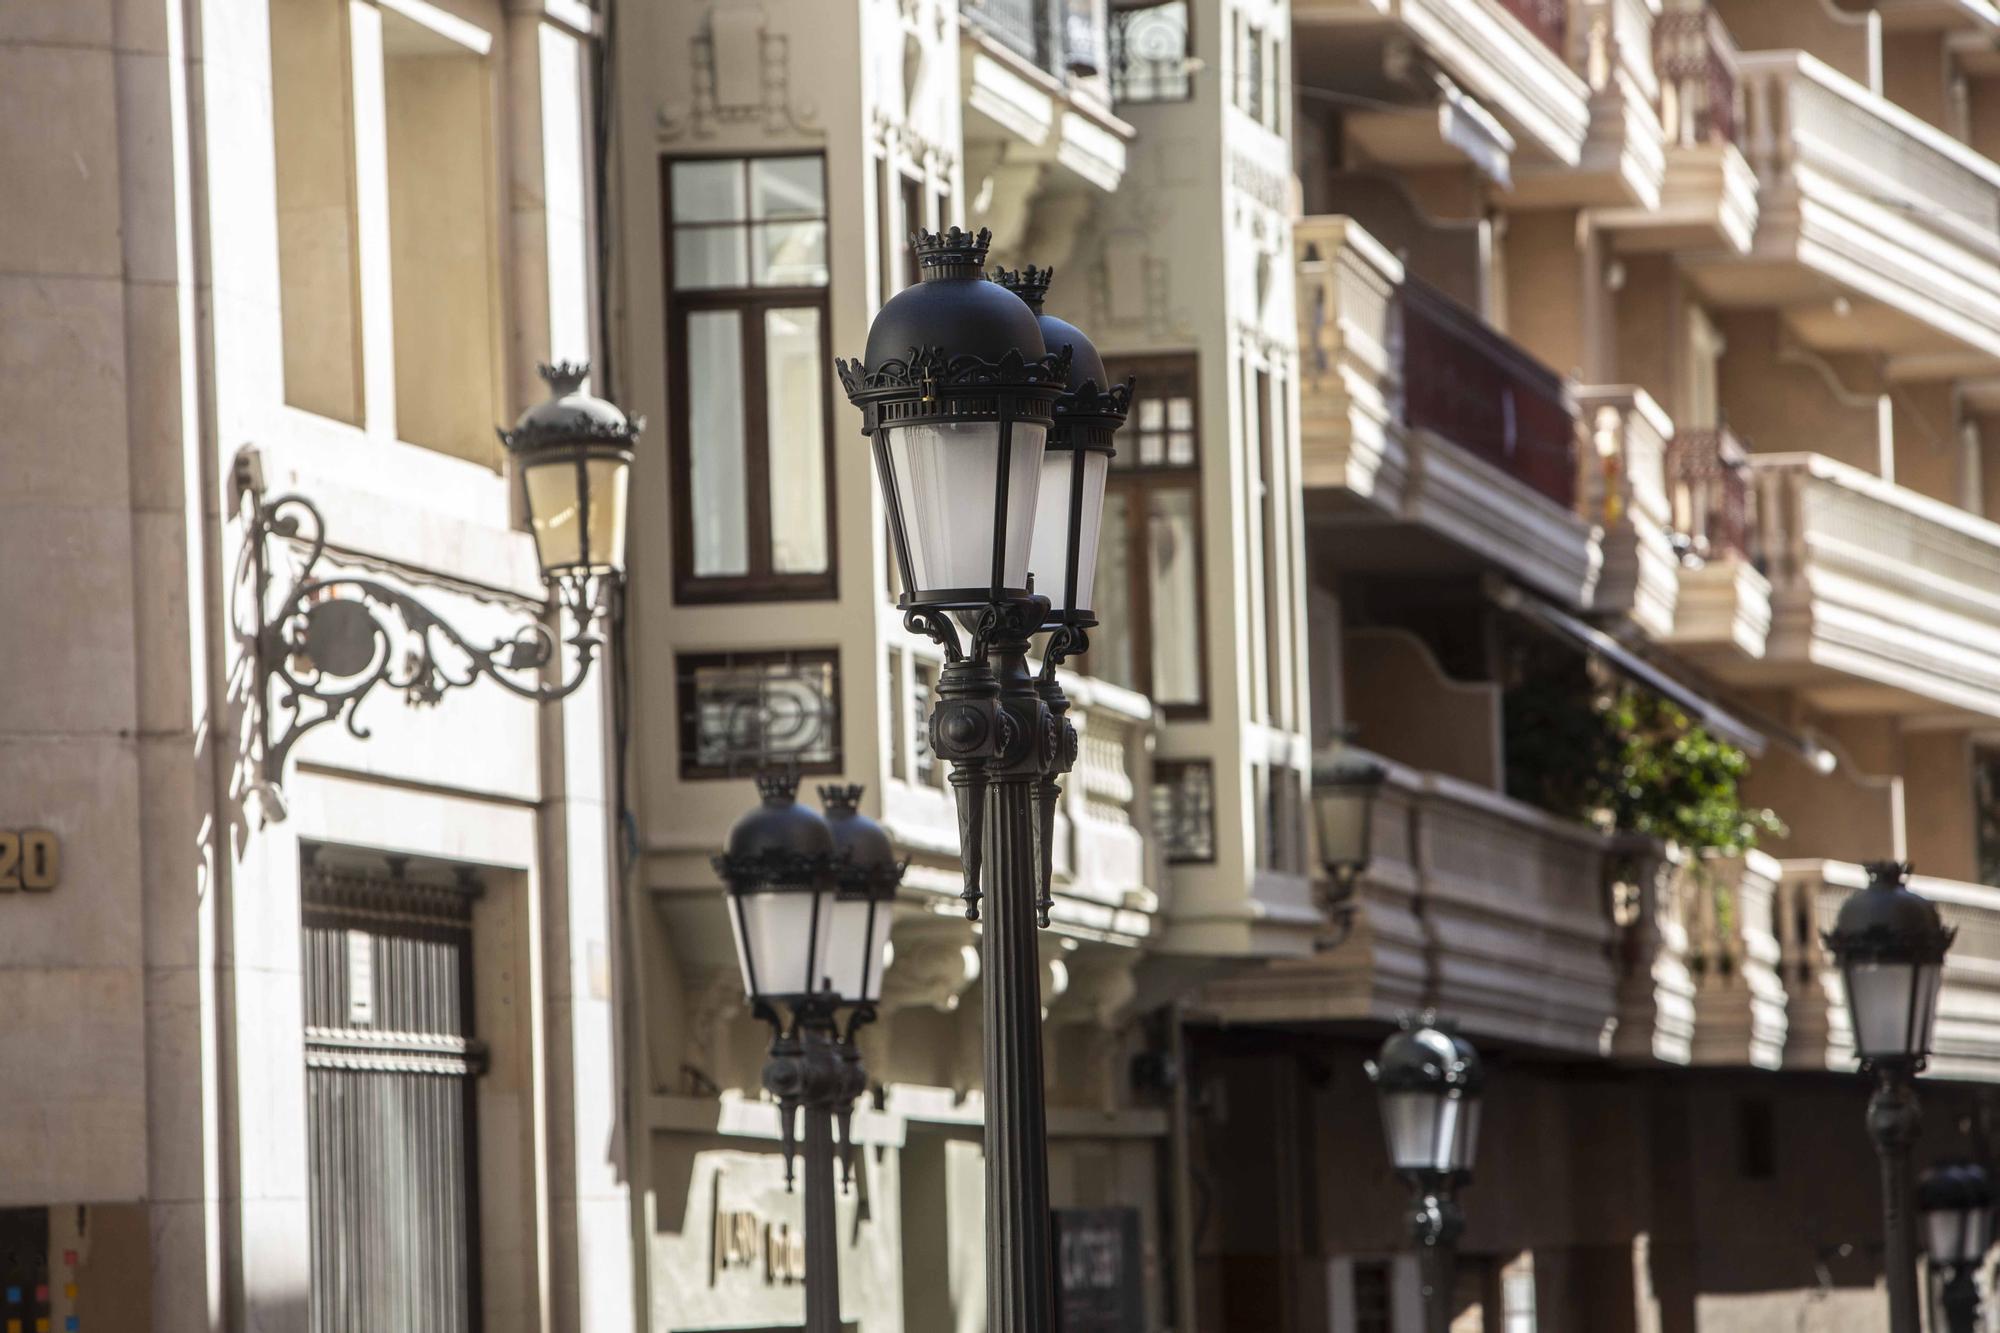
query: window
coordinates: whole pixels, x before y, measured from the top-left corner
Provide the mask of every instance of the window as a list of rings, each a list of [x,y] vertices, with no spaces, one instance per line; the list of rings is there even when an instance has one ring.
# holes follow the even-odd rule
[[[1356,1262],[1353,1268],[1354,1333],[1393,1333],[1391,1267],[1386,1261]]]
[[[940,668],[931,663],[919,661],[915,668],[916,689],[908,704],[913,745],[915,781],[920,785],[942,788],[946,785],[946,767],[932,749],[928,729],[929,717],[934,707]]]
[[[1977,807],[1977,851],[1980,883],[2000,887],[2000,750],[1980,748],[1974,751],[1974,776]]]
[[[667,163],[665,189],[669,232],[669,374],[676,533],[676,594],[683,601],[826,598],[837,594],[832,544],[831,403],[827,372],[827,229],[823,160],[815,156],[681,160]]]
[[[1113,101],[1123,103],[1186,101],[1192,94],[1189,11],[1186,0],[1169,0],[1165,2],[1115,8],[1110,15],[1110,79]]]
[[[1267,101],[1265,86],[1264,37],[1262,30],[1246,20],[1243,25],[1242,55],[1243,59],[1239,72],[1240,107],[1251,119],[1264,123]]]
[[[842,766],[837,654],[831,650],[803,650],[787,652],[683,655],[677,659],[681,732],[681,775],[684,779],[737,778],[770,764],[789,764],[806,774],[837,774]]]
[[[1210,863],[1216,860],[1213,773],[1209,761],[1156,761],[1150,799],[1155,835],[1169,864]]]
[[[1096,674],[1148,695],[1171,718],[1200,717],[1206,712],[1203,636],[1200,484],[1195,363],[1186,357],[1112,365],[1111,379],[1137,376],[1137,394],[1128,426],[1121,432],[1107,487],[1095,597],[1098,608],[1117,608],[1093,634],[1092,652],[1082,661]]]

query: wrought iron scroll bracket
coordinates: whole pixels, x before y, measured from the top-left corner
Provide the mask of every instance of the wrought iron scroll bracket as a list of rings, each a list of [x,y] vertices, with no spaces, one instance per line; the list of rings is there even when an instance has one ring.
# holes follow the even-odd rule
[[[257,687],[252,702],[261,747],[261,776],[268,790],[280,790],[291,750],[304,736],[337,721],[359,740],[373,734],[360,718],[361,704],[380,687],[403,694],[411,706],[436,704],[449,692],[487,679],[525,700],[558,701],[582,688],[606,642],[605,624],[615,611],[618,576],[574,572],[550,579],[550,604],[563,631],[531,618],[514,633],[480,644],[405,590],[363,575],[320,572],[328,544],[323,513],[310,499],[294,493],[266,500],[261,490],[249,490],[246,554],[254,606],[253,645]],[[274,599],[283,547],[301,551],[288,583]],[[573,660],[565,678],[545,680],[545,669],[561,657],[566,645]]]

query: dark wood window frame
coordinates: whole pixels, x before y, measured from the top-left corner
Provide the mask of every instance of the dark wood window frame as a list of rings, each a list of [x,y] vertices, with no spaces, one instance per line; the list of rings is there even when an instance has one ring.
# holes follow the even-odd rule
[[[1157,759],[1154,764],[1152,783],[1147,799],[1156,804],[1155,791],[1177,785],[1187,773],[1198,771],[1206,774],[1208,801],[1205,837],[1207,848],[1206,854],[1175,853],[1170,838],[1171,830],[1158,828],[1156,807],[1154,834],[1161,844],[1164,859],[1168,865],[1216,864],[1217,860],[1217,846],[1218,836],[1215,767],[1211,760],[1204,758],[1189,759]]]
[[[836,775],[842,772],[845,759],[843,721],[840,693],[842,684],[839,649],[832,647],[805,647],[789,649],[680,653],[675,656],[678,770],[683,781],[743,778],[769,763],[784,765],[787,761],[782,753],[731,755],[723,764],[705,763],[699,758],[697,673],[703,669],[818,664],[831,666],[830,695],[823,724],[831,757],[825,760],[793,764],[799,775]]]
[[[832,362],[829,348],[831,257],[835,252],[832,218],[826,218],[829,282],[818,287],[746,287],[675,290],[672,174],[674,164],[692,161],[737,161],[814,156],[811,152],[773,151],[768,152],[676,155],[659,158],[669,409],[668,439],[674,534],[674,591],[677,602],[695,604],[740,601],[832,600],[839,596],[837,493]],[[764,392],[765,352],[763,324],[769,310],[800,308],[816,309],[819,322],[827,568],[807,575],[773,570],[767,406]],[[733,310],[741,316],[745,469],[747,573],[736,575],[697,575],[695,571],[687,327],[691,314]]]
[[[1133,417],[1116,438],[1118,452],[1107,478],[1107,493],[1124,497],[1127,580],[1122,606],[1107,596],[1097,610],[1101,618],[1118,616],[1121,630],[1129,637],[1134,690],[1153,700],[1168,720],[1205,720],[1209,714],[1209,680],[1205,509],[1202,492],[1204,450],[1198,360],[1193,354],[1107,358],[1108,377],[1115,383],[1130,375],[1138,378]],[[1161,703],[1154,694],[1151,556],[1147,522],[1152,495],[1162,491],[1184,492],[1191,497],[1194,530],[1196,666],[1199,699],[1194,702]],[[1140,463],[1137,401],[1185,396],[1192,402],[1194,462],[1188,465]],[[1087,654],[1080,661],[1088,671],[1090,659]]]

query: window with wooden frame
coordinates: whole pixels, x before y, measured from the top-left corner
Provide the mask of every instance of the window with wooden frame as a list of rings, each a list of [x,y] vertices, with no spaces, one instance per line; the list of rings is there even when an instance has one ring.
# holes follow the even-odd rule
[[[843,766],[838,655],[832,648],[779,651],[679,655],[676,660],[680,719],[680,775],[685,780],[747,776],[768,765],[790,766],[801,774],[838,774]]]
[[[1157,760],[1154,767],[1150,796],[1153,833],[1168,864],[1204,864],[1216,861],[1214,769],[1208,760]]]
[[[1206,716],[1199,411],[1196,362],[1191,356],[1115,361],[1108,366],[1112,382],[1136,375],[1138,386],[1127,425],[1119,434],[1107,484],[1095,599],[1103,623],[1091,633],[1091,652],[1082,660],[1092,673],[1147,695],[1171,720]]]
[[[833,420],[828,347],[828,228],[823,157],[811,155],[682,159],[663,161],[662,182],[666,236],[668,374],[675,530],[675,591],[681,602],[822,599],[837,596],[831,456]]]

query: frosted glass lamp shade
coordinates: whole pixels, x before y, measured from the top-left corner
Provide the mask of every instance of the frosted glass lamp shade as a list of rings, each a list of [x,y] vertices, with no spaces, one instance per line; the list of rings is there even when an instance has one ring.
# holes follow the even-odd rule
[[[1033,573],[1035,591],[1049,599],[1051,621],[1087,622],[1095,619],[1091,603],[1111,453],[1105,449],[1049,447],[1044,454],[1029,566]]]
[[[992,420],[932,420],[883,428],[878,460],[909,604],[978,605],[993,599],[993,589],[1025,590],[1047,432],[1043,424]]]

